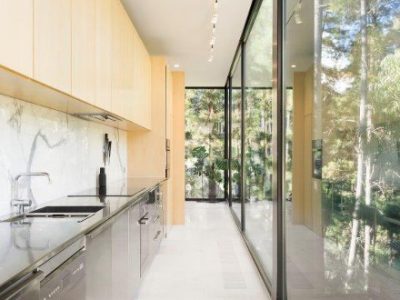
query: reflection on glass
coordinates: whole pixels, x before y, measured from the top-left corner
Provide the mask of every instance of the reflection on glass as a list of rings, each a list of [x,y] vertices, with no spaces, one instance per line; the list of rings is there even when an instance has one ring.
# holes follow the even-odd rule
[[[185,164],[186,198],[216,199],[220,199],[224,197],[224,171],[226,167],[224,156],[224,107],[225,95],[223,89],[186,89],[185,117]]]
[[[264,0],[261,6],[246,43],[245,72],[245,78],[246,82],[245,91],[245,160],[244,164],[246,177],[245,190],[245,212],[246,224],[245,233],[262,263],[267,276],[272,277],[272,222],[273,218],[272,199],[272,93],[271,85],[272,79],[272,0]]]
[[[293,88],[292,198],[286,202],[287,260],[288,294],[290,299],[400,299],[400,107],[399,103],[400,91],[400,3],[396,1],[360,0],[356,1],[340,0],[302,1],[301,10],[292,11],[288,5],[285,56],[288,65],[286,69],[286,85]]]
[[[236,66],[232,78],[232,108],[231,118],[232,116],[231,125],[231,170],[232,196],[231,194],[232,202],[232,206],[233,210],[238,218],[241,219],[241,194],[240,187],[241,149],[241,110],[242,102],[241,79],[242,70],[241,69],[241,55],[237,60]]]

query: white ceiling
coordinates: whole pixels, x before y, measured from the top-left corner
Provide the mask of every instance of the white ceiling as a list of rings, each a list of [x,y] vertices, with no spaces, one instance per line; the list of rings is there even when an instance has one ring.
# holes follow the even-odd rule
[[[208,62],[209,54],[209,44],[211,37],[211,19],[213,12],[213,0],[122,0],[131,18],[151,55],[166,55],[171,67],[176,64],[181,65],[177,70],[186,71],[186,86],[221,86],[225,85],[226,78],[247,17],[252,0],[219,0],[218,17],[214,58],[212,62]]]

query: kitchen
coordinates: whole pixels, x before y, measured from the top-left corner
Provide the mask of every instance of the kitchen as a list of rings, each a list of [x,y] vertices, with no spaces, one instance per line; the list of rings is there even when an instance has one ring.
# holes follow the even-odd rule
[[[166,237],[170,226],[182,223],[184,206],[183,181],[173,182],[174,172],[183,172],[185,158],[173,155],[183,149],[183,103],[185,83],[183,71],[171,71],[166,57],[150,55],[120,0],[51,0],[17,1],[1,0],[0,5],[0,36],[3,42],[0,52],[0,94],[1,135],[5,142],[0,157],[1,215],[0,230],[1,234],[0,299],[134,299],[142,278],[157,253],[162,239]]]

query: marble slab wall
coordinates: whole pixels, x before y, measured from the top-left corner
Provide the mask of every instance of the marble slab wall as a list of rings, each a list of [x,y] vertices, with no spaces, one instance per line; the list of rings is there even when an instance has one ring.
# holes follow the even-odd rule
[[[111,159],[106,168],[108,182],[118,180],[126,177],[127,155],[127,132],[77,118],[64,113],[38,106],[12,98],[0,95],[0,216],[5,215],[15,208],[10,208],[10,200],[12,196],[12,186],[14,178],[20,173],[33,172],[49,172],[51,179],[50,184],[45,177],[37,177],[21,180],[19,186],[20,198],[31,196],[35,205],[63,196],[96,186],[97,175],[100,166],[104,166],[103,159],[103,148],[104,134],[108,133],[109,138],[112,142]]]

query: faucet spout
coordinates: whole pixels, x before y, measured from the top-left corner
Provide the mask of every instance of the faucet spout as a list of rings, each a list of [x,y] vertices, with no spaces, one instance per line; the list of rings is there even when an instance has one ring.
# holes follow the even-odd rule
[[[17,182],[18,182],[20,178],[25,177],[36,177],[43,176],[48,178],[49,183],[51,183],[51,179],[49,173],[47,172],[29,172],[25,173],[21,173],[16,176],[14,180]]]
[[[19,184],[19,180],[23,177],[39,177],[43,176],[48,178],[49,183],[51,183],[51,179],[49,173],[45,172],[29,172],[25,173],[21,173],[17,175],[14,179],[13,185],[12,190],[13,188],[13,196],[10,202],[11,206],[13,206],[17,207],[20,214],[24,214],[25,208],[26,207],[30,207],[32,204],[32,199],[20,199],[19,196],[19,189],[18,191]]]

